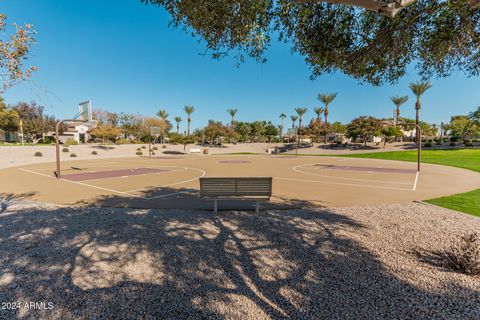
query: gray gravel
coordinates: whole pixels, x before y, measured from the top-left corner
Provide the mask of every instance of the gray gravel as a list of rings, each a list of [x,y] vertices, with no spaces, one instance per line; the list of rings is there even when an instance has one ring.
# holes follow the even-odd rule
[[[16,310],[0,310],[0,318],[51,319],[152,319],[209,318],[254,319],[284,318],[311,319],[480,319],[480,279],[444,269],[434,257],[455,235],[480,230],[480,219],[420,203],[348,208],[254,212],[219,212],[90,208],[43,208],[15,203],[0,214],[0,302],[21,302],[21,308]],[[26,309],[25,302],[52,302],[53,310]]]

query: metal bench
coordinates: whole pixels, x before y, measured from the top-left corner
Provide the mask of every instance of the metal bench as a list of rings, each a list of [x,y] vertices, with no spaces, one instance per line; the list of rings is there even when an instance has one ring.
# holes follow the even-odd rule
[[[214,212],[217,212],[217,200],[251,200],[256,201],[256,212],[259,213],[259,201],[269,201],[272,194],[272,177],[202,177],[200,180],[200,198],[212,200],[214,201]]]

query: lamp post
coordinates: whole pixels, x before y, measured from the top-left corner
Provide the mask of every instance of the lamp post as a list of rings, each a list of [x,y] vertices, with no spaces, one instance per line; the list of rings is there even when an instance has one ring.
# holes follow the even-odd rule
[[[58,122],[57,121],[55,133],[56,141],[56,170],[54,173],[57,179],[60,179],[61,177],[60,155],[60,151],[59,134],[59,128],[62,123],[67,122],[87,122],[87,120],[67,119],[65,119]]]

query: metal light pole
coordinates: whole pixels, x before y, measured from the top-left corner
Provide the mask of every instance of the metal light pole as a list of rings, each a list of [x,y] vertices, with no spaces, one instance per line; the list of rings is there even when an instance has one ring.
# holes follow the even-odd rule
[[[60,155],[60,151],[59,134],[59,128],[62,123],[67,122],[87,122],[87,120],[67,119],[65,119],[58,122],[57,121],[55,133],[56,141],[56,170],[54,173],[57,179],[60,179],[61,177]]]

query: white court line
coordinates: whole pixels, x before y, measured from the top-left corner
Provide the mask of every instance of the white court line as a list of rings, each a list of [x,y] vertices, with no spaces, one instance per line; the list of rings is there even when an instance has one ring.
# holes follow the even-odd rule
[[[316,165],[314,164],[301,164],[303,165],[298,165],[294,167],[293,168],[294,171],[304,174],[314,176],[324,177],[338,179],[356,181],[360,181],[378,183],[402,184],[409,185],[411,184],[409,183],[400,182],[386,181],[368,179],[350,178],[349,178],[333,176],[318,174],[306,172],[296,169],[300,167],[311,166]]]
[[[161,188],[169,186],[177,185],[187,183],[198,179],[204,176],[205,176],[206,172],[203,170],[195,168],[185,167],[186,168],[194,170],[196,170],[202,173],[200,176],[191,179],[173,183],[155,187],[156,188]],[[151,189],[148,187],[144,187],[146,188],[141,188],[132,190],[128,190],[125,192],[134,192],[141,191],[147,189]],[[148,199],[150,199],[149,197]]]
[[[348,186],[361,187],[365,187],[379,189],[388,189],[395,190],[408,191],[412,191],[411,189],[401,188],[390,187],[374,186],[370,185],[354,184],[345,183],[337,182],[331,182],[315,180],[297,179],[293,178],[273,177],[276,179],[286,180],[304,182],[320,183],[327,184],[343,185]]]
[[[413,191],[416,191],[417,184],[419,176],[419,171],[417,171],[416,174],[414,183],[413,187]]]
[[[58,179],[59,180],[75,184],[94,188],[119,194],[138,198],[147,199],[147,198],[139,196],[116,190],[97,186],[79,182],[75,181],[68,180],[62,179]],[[52,176],[22,168],[19,169],[19,170],[30,173],[54,179],[56,179],[54,176]]]

